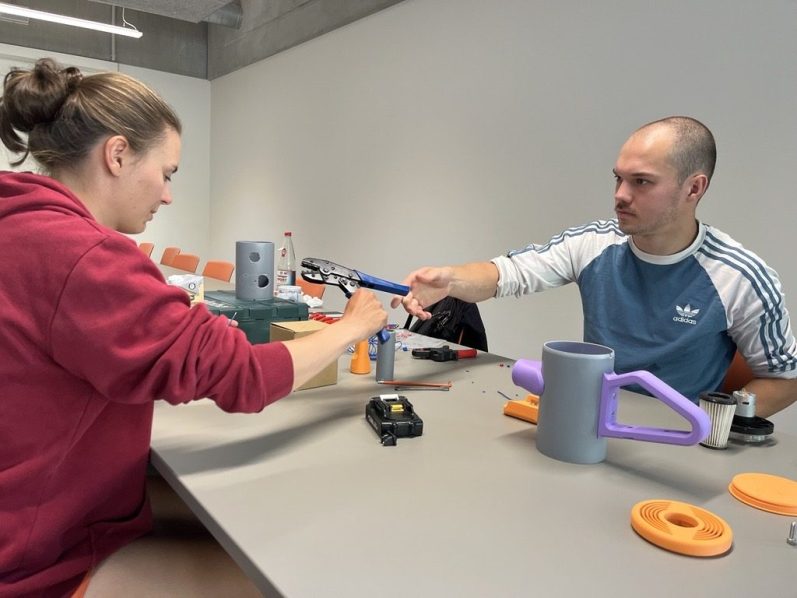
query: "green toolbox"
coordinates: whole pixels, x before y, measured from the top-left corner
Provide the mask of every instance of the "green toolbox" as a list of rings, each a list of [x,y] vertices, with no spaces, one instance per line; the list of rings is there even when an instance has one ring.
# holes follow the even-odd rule
[[[250,343],[255,344],[270,342],[270,324],[274,322],[308,320],[308,306],[304,303],[296,303],[278,298],[257,301],[238,299],[233,291],[213,291],[204,293],[204,302],[211,313],[236,320],[240,329],[245,333]]]

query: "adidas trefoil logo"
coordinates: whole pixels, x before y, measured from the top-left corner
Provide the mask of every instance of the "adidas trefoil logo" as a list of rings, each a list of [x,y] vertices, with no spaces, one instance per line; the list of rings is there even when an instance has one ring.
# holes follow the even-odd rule
[[[687,304],[682,307],[677,304],[675,308],[678,316],[673,317],[673,321],[680,322],[692,325],[697,325],[695,318],[700,311],[700,309],[692,309],[691,304]]]
[[[687,318],[692,318],[698,314],[700,310],[698,309],[692,309],[690,304],[688,304],[682,308],[682,307],[676,305],[676,310],[679,316]]]

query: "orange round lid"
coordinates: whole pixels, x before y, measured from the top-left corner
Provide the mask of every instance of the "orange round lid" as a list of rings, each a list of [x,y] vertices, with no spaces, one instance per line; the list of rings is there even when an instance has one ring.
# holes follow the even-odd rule
[[[773,513],[792,516],[797,515],[797,481],[782,477],[763,473],[743,473],[735,475],[729,486],[729,491],[734,497],[748,505]]]
[[[706,557],[721,555],[729,551],[732,545],[733,537],[731,528],[723,519],[704,509],[682,502],[666,500],[649,500],[637,503],[631,510],[631,524],[633,529],[646,540],[664,549],[689,556]]]

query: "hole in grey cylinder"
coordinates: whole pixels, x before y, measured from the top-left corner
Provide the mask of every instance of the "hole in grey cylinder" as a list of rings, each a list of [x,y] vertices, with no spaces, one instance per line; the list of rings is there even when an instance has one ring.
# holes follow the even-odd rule
[[[269,278],[268,277],[264,275],[260,275],[259,277],[258,275],[257,283],[260,288],[264,288],[268,286],[269,282]]]
[[[258,262],[260,259],[260,254],[257,252],[251,252],[249,255],[249,260],[252,262]]]

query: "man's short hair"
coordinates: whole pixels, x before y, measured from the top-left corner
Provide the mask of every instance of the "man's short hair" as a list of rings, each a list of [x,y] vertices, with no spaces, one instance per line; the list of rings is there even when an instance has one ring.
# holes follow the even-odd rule
[[[678,174],[679,183],[683,183],[689,176],[697,172],[701,172],[706,175],[710,182],[716,165],[716,144],[712,133],[704,124],[694,118],[682,116],[672,116],[649,123],[641,127],[638,131],[654,126],[665,126],[671,129],[675,134],[675,139],[672,145],[670,158]]]

